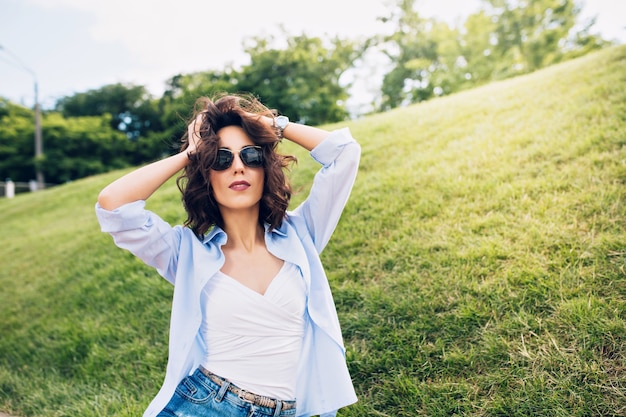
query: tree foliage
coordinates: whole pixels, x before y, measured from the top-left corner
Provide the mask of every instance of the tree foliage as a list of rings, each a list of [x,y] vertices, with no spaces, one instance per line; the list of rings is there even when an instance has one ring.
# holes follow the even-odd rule
[[[44,140],[44,158],[40,163],[48,182],[57,184],[131,165],[135,144],[127,138],[125,134],[110,127],[112,117],[108,114],[101,116],[86,116],[66,118],[55,111],[43,115],[42,134]],[[0,115],[0,177],[12,179],[16,181],[28,181],[34,177],[35,169],[34,144],[34,113],[30,110],[2,100]]]
[[[162,126],[155,102],[144,86],[126,85],[119,83],[117,84],[107,85],[99,89],[89,91],[62,98],[57,101],[55,109],[65,117],[98,116],[106,114],[111,114],[110,127],[125,133],[132,140],[151,131],[160,131]]]
[[[123,133],[110,128],[110,114],[102,117],[94,116],[88,116],[65,118],[59,113],[46,114],[43,134],[46,140],[45,157],[43,168],[48,180],[57,183],[61,183],[108,171],[109,170],[129,166],[134,145]]]
[[[482,0],[486,5],[487,14],[495,23],[494,30],[490,35],[494,41],[493,50],[493,59],[501,63],[495,68],[496,77],[502,78],[501,73],[505,76],[532,71],[561,60],[564,54],[563,46],[565,46],[580,10],[571,0]]]
[[[0,103],[0,179],[4,180],[8,178],[26,181],[35,177],[34,152],[34,113],[23,107],[13,104],[7,100],[2,100]]]
[[[246,51],[250,56],[250,64],[243,67],[239,74],[237,87],[242,90],[253,92],[267,105],[287,115],[293,120],[315,125],[325,123],[341,121],[349,117],[345,105],[348,95],[348,85],[342,85],[340,81],[343,74],[351,68],[353,61],[363,53],[364,49],[353,42],[336,38],[326,43],[318,37],[309,37],[303,35],[287,37],[287,47],[282,49],[273,48],[273,38],[253,38]]]
[[[381,110],[386,110],[402,105],[429,99],[432,95],[432,88],[430,88],[430,74],[437,58],[437,46],[430,33],[431,20],[423,18],[413,6],[414,0],[399,0],[397,8],[391,9],[390,16],[381,18],[383,21],[394,25],[396,30],[390,35],[385,37],[383,41],[387,46],[385,53],[394,66],[384,77],[382,87],[382,97]]]
[[[34,177],[35,163],[43,168],[48,182],[60,183],[117,168],[149,162],[176,151],[197,98],[223,92],[247,92],[259,97],[265,104],[296,121],[314,125],[341,121],[351,116],[346,105],[357,68],[380,65],[378,61],[366,62],[365,57],[382,52],[390,64],[383,74],[378,96],[371,98],[375,111],[383,111],[451,93],[487,82],[529,72],[601,48],[609,43],[591,33],[595,21],[579,22],[580,8],[575,0],[483,0],[481,9],[470,15],[458,27],[421,15],[418,0],[395,0],[381,19],[391,29],[387,35],[373,34],[370,38],[358,40],[312,37],[303,34],[292,36],[282,30],[280,36],[254,37],[247,39],[242,46],[249,57],[249,63],[241,66],[176,75],[167,80],[165,92],[157,99],[143,86],[119,83],[61,98],[54,107],[43,114],[44,159],[35,161],[33,111],[0,99],[0,179],[9,177],[17,181],[27,181]]]
[[[381,90],[382,98],[380,111],[428,99],[436,95],[448,94],[478,84],[530,72],[606,45],[602,39],[590,33],[591,23],[576,30],[580,9],[574,0],[483,0],[481,10],[469,16],[460,30],[452,28],[447,24],[433,19],[422,18],[416,7],[416,0],[398,0],[386,16],[381,19],[394,27],[393,34],[382,39],[393,65],[391,70],[384,77]]]

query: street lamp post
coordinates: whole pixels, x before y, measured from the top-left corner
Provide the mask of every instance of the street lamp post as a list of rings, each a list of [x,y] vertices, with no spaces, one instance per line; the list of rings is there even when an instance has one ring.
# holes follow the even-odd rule
[[[45,180],[41,165],[43,158],[43,144],[41,122],[41,111],[38,98],[38,84],[35,72],[21,62],[15,55],[8,51],[0,44],[0,50],[11,56],[19,68],[29,73],[33,77],[34,85],[34,96],[35,130],[34,136],[35,144],[35,163],[37,190],[45,188]]]
[[[38,84],[35,76],[34,86],[35,100],[35,163],[37,187],[38,190],[45,188],[45,181],[42,168],[43,158],[43,146],[41,122],[41,113],[38,98]]]

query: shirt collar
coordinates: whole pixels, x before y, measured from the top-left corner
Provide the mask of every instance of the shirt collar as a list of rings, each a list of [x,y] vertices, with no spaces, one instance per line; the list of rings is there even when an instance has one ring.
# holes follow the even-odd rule
[[[274,228],[271,232],[269,230],[269,224],[265,223],[265,233],[267,234],[271,233],[283,237],[287,236],[287,228],[286,223],[284,220],[278,228]]]
[[[211,242],[218,244],[222,244],[226,243],[227,237],[226,233],[219,226],[215,226],[204,236],[203,241],[204,244]],[[276,228],[271,231],[269,229],[269,224],[265,223],[265,234],[274,234],[283,237],[287,236],[287,231],[286,222],[282,222],[280,227]]]
[[[213,242],[220,245],[226,243],[227,237],[225,232],[218,226],[214,226],[203,238],[203,244],[206,244],[210,242]]]

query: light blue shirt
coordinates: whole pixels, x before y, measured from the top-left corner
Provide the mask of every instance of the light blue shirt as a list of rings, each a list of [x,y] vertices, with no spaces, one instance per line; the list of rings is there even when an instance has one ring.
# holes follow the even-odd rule
[[[308,198],[293,211],[289,211],[281,226],[270,232],[266,226],[265,239],[268,250],[275,256],[298,266],[307,286],[307,310],[302,353],[299,361],[296,391],[297,416],[307,417],[313,415],[334,416],[339,409],[357,401],[345,358],[345,350],[337,314],[328,281],[319,256],[335,229],[349,196],[357,174],[360,157],[360,146],[352,137],[347,127],[330,133],[326,139],[311,151],[311,156],[323,166],[316,175]],[[107,211],[96,204],[96,211],[102,230],[111,234],[117,246],[128,250],[154,268],[174,286],[169,339],[169,356],[164,383],[146,411],[144,417],[154,416],[160,412],[172,396],[178,383],[197,368],[204,356],[204,344],[199,330],[202,320],[201,291],[208,281],[224,264],[224,257],[221,247],[227,240],[225,232],[216,226],[200,241],[188,227],[171,226],[155,214],[145,209],[145,201],[135,201],[112,211]]]

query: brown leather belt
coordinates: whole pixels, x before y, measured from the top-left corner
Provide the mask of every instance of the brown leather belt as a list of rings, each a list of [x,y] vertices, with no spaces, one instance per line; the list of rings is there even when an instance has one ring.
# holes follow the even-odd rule
[[[224,383],[229,382],[228,390],[239,397],[241,400],[263,407],[276,409],[278,401],[282,403],[281,410],[289,410],[296,407],[296,401],[286,401],[274,399],[270,397],[260,395],[249,392],[231,383],[227,380],[213,373],[201,366],[199,367],[200,372],[216,384],[221,387]]]

